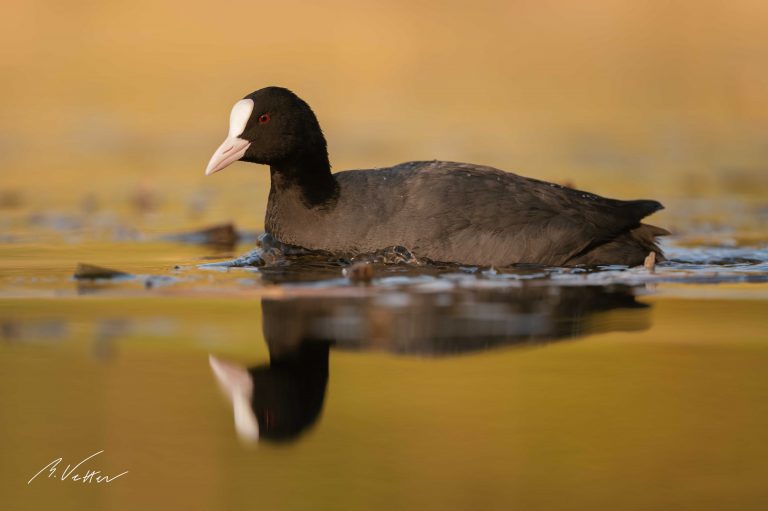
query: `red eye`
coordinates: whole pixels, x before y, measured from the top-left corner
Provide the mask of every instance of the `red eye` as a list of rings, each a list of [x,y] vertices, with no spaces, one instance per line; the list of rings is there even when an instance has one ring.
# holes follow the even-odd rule
[[[270,121],[270,117],[269,114],[265,113],[263,114],[261,114],[258,119],[259,124],[264,124],[269,122]]]

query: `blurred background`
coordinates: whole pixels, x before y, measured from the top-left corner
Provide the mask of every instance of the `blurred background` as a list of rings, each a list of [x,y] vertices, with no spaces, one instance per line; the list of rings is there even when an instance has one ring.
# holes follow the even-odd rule
[[[231,105],[250,91],[272,84],[291,88],[313,106],[327,135],[334,170],[381,166],[417,159],[445,159],[480,163],[621,198],[715,198],[727,195],[753,199],[768,194],[768,3],[756,0],[678,2],[656,1],[388,1],[266,2],[74,1],[5,1],[0,32],[0,208],[23,204],[26,210],[155,212],[134,220],[145,230],[165,231],[190,225],[236,219],[241,228],[260,229],[268,186],[266,169],[243,163],[206,180],[202,169],[225,134]]]

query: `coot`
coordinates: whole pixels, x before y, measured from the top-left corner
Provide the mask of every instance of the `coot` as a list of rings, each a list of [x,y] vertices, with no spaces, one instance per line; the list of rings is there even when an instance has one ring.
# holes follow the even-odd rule
[[[642,264],[645,257],[654,251],[658,260],[664,260],[655,238],[669,232],[640,221],[663,206],[652,200],[616,200],[480,165],[442,161],[413,161],[386,168],[344,171],[332,174],[325,139],[316,117],[307,103],[285,88],[269,87],[253,92],[235,104],[231,112],[228,137],[211,158],[205,174],[210,175],[238,160],[270,165],[271,183],[265,222],[266,232],[284,244],[346,256],[373,252],[395,246],[405,247],[418,257],[437,262],[502,266],[525,263],[559,266],[619,264],[632,266]]]

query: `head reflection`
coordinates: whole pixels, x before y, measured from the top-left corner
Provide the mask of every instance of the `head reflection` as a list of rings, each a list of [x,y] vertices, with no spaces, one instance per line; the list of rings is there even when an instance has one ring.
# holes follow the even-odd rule
[[[270,364],[248,368],[210,356],[210,363],[217,380],[233,404],[236,429],[240,437],[249,442],[261,440],[283,441],[295,438],[316,421],[322,408],[328,376],[328,358],[329,344],[324,342],[301,343],[291,352],[270,353]]]
[[[264,336],[270,353],[270,364],[248,368],[211,356],[211,366],[217,380],[233,405],[236,430],[245,441],[288,441],[297,439],[317,421],[323,406],[328,378],[329,349],[332,343],[335,349],[382,350],[406,355],[447,356],[518,344],[538,344],[575,338],[592,333],[645,330],[650,325],[649,306],[636,301],[632,287],[575,287],[531,286],[500,290],[486,289],[455,289],[449,292],[410,293],[394,290],[380,290],[363,295],[302,297],[281,299],[264,299],[262,303]]]

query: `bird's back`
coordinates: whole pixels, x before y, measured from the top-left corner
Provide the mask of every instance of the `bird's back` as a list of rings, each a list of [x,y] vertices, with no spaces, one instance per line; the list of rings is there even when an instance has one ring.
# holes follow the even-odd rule
[[[516,263],[533,263],[549,265],[571,264],[597,247],[624,235],[639,227],[642,218],[662,208],[656,201],[618,201],[479,165],[439,161],[409,162],[389,168],[340,172],[334,175],[339,185],[339,194],[334,203],[323,208],[303,209],[294,197],[270,198],[269,210],[282,212],[271,224],[274,236],[286,243],[338,253],[363,253],[398,245],[404,246],[418,256],[436,261],[501,266]],[[651,240],[651,246],[639,246],[636,254],[614,263],[635,264],[655,246]]]

